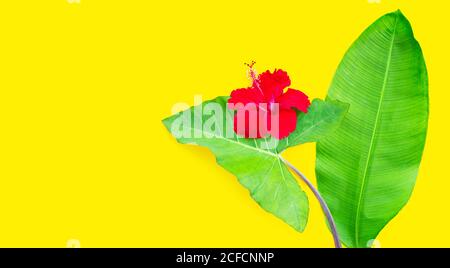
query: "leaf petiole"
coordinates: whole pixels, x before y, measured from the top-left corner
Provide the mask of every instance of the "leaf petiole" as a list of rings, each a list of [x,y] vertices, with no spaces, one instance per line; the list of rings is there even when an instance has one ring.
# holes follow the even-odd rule
[[[336,248],[342,248],[336,226],[335,222],[329,209],[325,201],[322,197],[318,191],[314,186],[306,177],[303,173],[302,173],[295,167],[289,162],[279,155],[279,158],[308,186],[315,196],[319,202],[322,209],[326,217],[333,236],[334,244]]]

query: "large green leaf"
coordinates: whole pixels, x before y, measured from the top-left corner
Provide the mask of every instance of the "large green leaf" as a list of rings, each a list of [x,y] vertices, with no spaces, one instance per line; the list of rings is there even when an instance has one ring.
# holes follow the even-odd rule
[[[320,141],[317,145],[316,173],[319,189],[325,198],[336,221],[337,227],[343,243],[350,247],[367,247],[383,228],[400,210],[407,202],[413,190],[426,138],[428,115],[428,81],[426,69],[421,49],[413,34],[410,24],[401,12],[397,11],[384,16],[371,25],[350,48],[338,68],[327,97],[351,104],[349,111],[338,130]]]
[[[264,209],[280,218],[298,231],[303,231],[307,222],[309,207],[307,197],[301,189],[276,150],[277,146],[273,139],[247,139],[236,136],[233,130],[233,112],[226,108],[227,97],[218,97],[199,106],[193,107],[185,111],[163,120],[164,124],[180,143],[196,144],[207,147],[215,154],[218,164],[236,176],[241,184],[247,188],[255,201]],[[330,114],[339,122],[347,107],[338,102],[332,102],[316,101],[318,107],[308,111],[308,116],[315,118],[315,122],[325,121],[334,126],[333,119]],[[331,113],[334,107],[341,113]],[[304,118],[299,116],[299,122],[304,122]],[[326,119],[322,120],[319,118],[322,114]],[[300,131],[295,135],[301,135]],[[179,130],[184,128],[184,132]]]

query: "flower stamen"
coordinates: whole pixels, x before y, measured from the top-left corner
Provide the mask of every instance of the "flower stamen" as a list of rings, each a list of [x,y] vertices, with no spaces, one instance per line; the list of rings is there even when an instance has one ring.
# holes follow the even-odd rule
[[[260,92],[260,93],[264,95],[264,94],[260,86],[259,79],[258,81],[257,75],[258,77],[255,67],[254,69],[254,65],[257,63],[254,61],[250,62],[252,63],[245,63],[245,65],[249,67],[249,71],[248,72],[249,76],[252,81],[252,85],[256,87]]]

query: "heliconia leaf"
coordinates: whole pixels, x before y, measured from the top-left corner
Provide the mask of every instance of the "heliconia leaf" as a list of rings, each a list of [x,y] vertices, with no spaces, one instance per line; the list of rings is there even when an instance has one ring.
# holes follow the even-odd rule
[[[322,138],[334,132],[338,128],[347,112],[349,105],[339,101],[314,99],[311,104],[306,114],[299,111],[297,122],[297,127],[295,131],[290,134],[290,136],[280,141],[280,143],[277,148],[277,152],[281,152],[287,148],[310,142],[317,142]]]
[[[351,104],[349,110],[338,130],[321,140],[317,145],[316,173],[319,189],[327,202],[334,217],[342,242],[349,247],[368,247],[387,223],[397,214],[410,198],[416,179],[425,143],[428,119],[428,81],[426,68],[421,49],[413,34],[410,24],[401,12],[397,11],[383,16],[368,28],[349,49],[338,68],[328,93],[328,98]]]
[[[262,208],[278,217],[298,231],[303,231],[307,223],[309,208],[306,194],[302,191],[297,182],[274,149],[270,149],[270,141],[266,139],[246,139],[236,136],[233,130],[233,112],[227,109],[227,97],[219,97],[211,101],[205,102],[201,105],[163,120],[164,124],[180,143],[192,143],[207,147],[213,152],[217,159],[217,163],[236,176],[240,183],[249,190],[252,197]],[[190,128],[181,137],[177,130],[183,123],[183,115],[188,124],[183,125],[185,129]],[[213,121],[220,122],[209,130],[206,126]],[[195,112],[196,108],[201,108],[204,112]],[[209,113],[214,109],[216,113]]]

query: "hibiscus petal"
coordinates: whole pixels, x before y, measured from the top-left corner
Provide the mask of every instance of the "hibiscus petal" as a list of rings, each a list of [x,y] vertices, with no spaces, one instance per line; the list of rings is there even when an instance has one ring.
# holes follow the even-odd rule
[[[310,102],[307,95],[302,92],[301,91],[289,88],[289,89],[278,98],[277,101],[280,105],[280,109],[290,109],[295,108],[305,113],[307,112],[309,105],[310,107]]]
[[[259,138],[266,137],[269,133],[267,124],[268,118],[267,112],[260,109],[252,110],[241,108],[235,113],[234,120],[234,132],[240,136],[247,138]]]
[[[263,73],[259,75],[258,80],[259,86],[263,92],[266,98],[269,102],[279,97],[283,92],[286,87],[290,86],[291,82],[287,72],[280,69],[275,69],[273,73],[268,70]]]
[[[293,132],[296,128],[297,120],[297,116],[295,111],[291,109],[281,109],[278,114],[272,113],[271,116],[271,120],[270,127],[271,125],[270,133],[272,136],[280,140],[289,136],[289,134]],[[278,126],[277,128],[275,123],[274,125],[275,120],[278,120]]]
[[[241,104],[246,105],[250,103],[258,104],[264,102],[264,98],[259,90],[258,89],[249,87],[251,88],[247,88],[237,89],[232,91],[228,100],[228,104]]]

